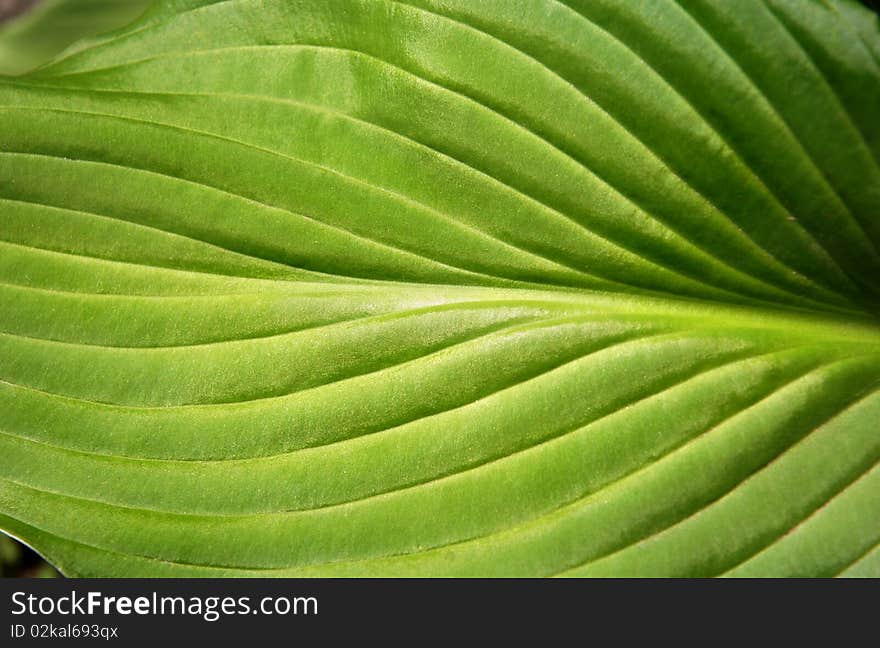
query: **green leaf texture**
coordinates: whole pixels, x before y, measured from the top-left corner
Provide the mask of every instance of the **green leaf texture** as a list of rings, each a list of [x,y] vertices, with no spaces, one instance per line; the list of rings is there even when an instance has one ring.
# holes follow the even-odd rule
[[[879,576],[880,557],[880,38],[875,15],[845,0],[405,0],[169,0],[155,5],[137,22],[28,75],[0,83],[0,527],[35,547],[69,576]]]

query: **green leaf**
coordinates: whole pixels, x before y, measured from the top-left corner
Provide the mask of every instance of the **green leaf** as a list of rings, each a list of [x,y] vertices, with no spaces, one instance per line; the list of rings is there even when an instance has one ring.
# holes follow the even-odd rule
[[[483,1],[457,0],[171,0],[154,5],[137,23],[21,78],[0,81],[0,524],[38,549],[66,574],[82,576],[476,576],[880,576],[880,39],[875,16],[846,0]]]

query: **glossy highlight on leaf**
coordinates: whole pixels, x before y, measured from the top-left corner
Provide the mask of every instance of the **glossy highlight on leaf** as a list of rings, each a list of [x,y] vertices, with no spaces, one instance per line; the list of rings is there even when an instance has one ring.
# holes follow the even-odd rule
[[[880,576],[880,87],[880,33],[875,15],[849,0],[523,0],[162,0],[128,27],[84,43],[25,76],[0,78],[0,528],[33,546],[69,576]]]

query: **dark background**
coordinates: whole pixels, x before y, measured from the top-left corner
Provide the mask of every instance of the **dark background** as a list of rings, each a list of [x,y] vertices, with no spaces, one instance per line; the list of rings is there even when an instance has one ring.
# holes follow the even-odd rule
[[[0,0],[0,21],[7,19],[28,9],[39,0]]]

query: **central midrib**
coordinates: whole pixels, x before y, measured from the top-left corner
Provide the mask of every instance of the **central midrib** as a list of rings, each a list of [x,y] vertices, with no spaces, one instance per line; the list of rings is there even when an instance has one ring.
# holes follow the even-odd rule
[[[315,297],[323,292],[334,293],[343,301],[347,294],[380,293],[411,294],[434,300],[445,299],[438,307],[460,303],[503,302],[510,305],[547,303],[571,308],[604,317],[617,315],[678,320],[687,327],[702,328],[708,326],[735,329],[756,329],[789,331],[813,338],[863,343],[880,348],[880,317],[868,311],[837,312],[760,303],[740,304],[680,296],[641,292],[635,287],[632,293],[617,293],[551,286],[517,287],[473,286],[454,284],[430,284],[350,278],[333,276],[340,281],[317,282],[242,278],[262,285],[256,294],[266,294],[264,289],[293,297],[300,291],[307,293],[301,298]],[[384,316],[405,315],[405,311],[397,313],[385,313]]]

